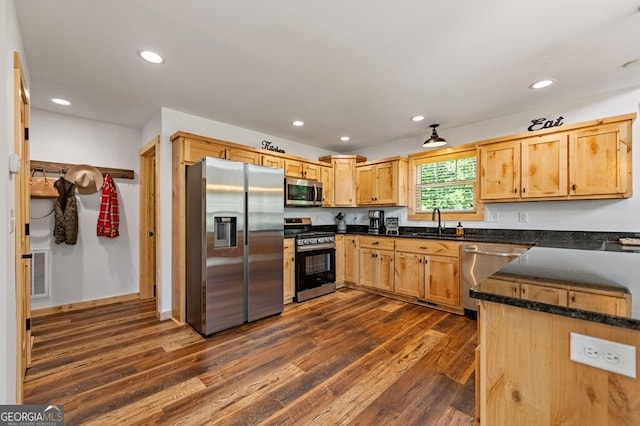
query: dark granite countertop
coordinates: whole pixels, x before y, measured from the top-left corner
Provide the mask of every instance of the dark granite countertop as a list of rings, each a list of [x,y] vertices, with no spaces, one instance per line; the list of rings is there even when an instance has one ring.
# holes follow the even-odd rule
[[[553,286],[587,290],[614,291],[623,296],[628,295],[631,305],[629,317],[603,314],[569,307],[557,306],[496,294],[481,283],[470,291],[471,297],[569,317],[579,319],[640,330],[640,260],[634,254],[636,250],[626,254],[605,249],[593,250],[581,250],[535,246],[518,259],[514,260],[490,277],[508,281],[523,281],[537,283],[546,283]]]

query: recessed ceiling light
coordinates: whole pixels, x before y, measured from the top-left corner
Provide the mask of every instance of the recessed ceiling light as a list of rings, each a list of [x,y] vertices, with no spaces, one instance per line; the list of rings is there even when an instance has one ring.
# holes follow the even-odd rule
[[[421,115],[417,115],[412,117],[411,116],[411,121],[416,122],[424,121],[425,117]]]
[[[622,67],[625,68],[630,68],[640,66],[640,60],[638,59],[634,59],[623,64]]]
[[[304,125],[304,122],[300,120],[296,120],[291,123],[293,126],[300,127]]]
[[[555,82],[555,79],[544,79],[531,84],[529,87],[532,89],[541,89],[547,87],[551,85]]]
[[[350,137],[348,136],[343,136],[339,138],[341,139],[340,140],[345,142],[350,140]]]
[[[71,105],[71,102],[65,99],[59,98],[52,98],[50,99],[53,103],[64,106],[68,106]]]
[[[159,64],[165,61],[164,60],[159,54],[158,54],[152,51],[146,50],[139,52],[140,57],[146,61],[155,64]]]

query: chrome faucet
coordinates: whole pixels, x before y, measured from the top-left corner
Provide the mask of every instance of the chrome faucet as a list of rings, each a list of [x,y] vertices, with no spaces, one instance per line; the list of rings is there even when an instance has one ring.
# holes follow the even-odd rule
[[[438,235],[441,235],[445,229],[441,222],[441,212],[439,208],[435,207],[432,213],[432,216],[431,220],[435,222],[436,212],[437,214],[437,221],[438,221],[437,225],[437,229]]]

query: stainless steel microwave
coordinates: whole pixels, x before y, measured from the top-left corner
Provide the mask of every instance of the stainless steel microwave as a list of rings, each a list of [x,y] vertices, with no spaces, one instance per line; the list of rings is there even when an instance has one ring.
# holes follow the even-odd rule
[[[285,178],[285,206],[305,206],[309,207],[316,206],[322,206],[322,183],[317,181],[293,178]]]

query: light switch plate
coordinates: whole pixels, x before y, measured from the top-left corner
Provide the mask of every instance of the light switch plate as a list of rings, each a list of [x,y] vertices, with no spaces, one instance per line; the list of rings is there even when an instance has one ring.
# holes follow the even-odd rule
[[[570,360],[626,376],[636,378],[636,347],[611,341],[601,339],[576,333],[570,333]]]

